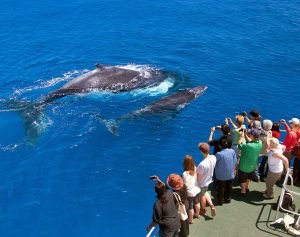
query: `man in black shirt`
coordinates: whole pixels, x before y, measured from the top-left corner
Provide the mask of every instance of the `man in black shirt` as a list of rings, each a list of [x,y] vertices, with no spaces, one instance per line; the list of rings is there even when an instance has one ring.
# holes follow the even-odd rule
[[[220,129],[222,133],[222,136],[226,136],[228,140],[227,139],[228,148],[231,148],[232,142],[232,140],[230,134],[230,128],[228,124],[223,124],[225,125],[213,127],[211,128],[211,132],[209,137],[208,142],[209,145],[214,147],[213,155],[214,153],[214,156],[217,152],[221,151],[221,148],[219,146],[219,138],[213,140],[213,136],[216,129]]]

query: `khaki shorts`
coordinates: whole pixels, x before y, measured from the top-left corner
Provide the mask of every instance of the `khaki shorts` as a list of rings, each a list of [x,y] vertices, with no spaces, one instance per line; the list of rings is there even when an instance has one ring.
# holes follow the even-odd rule
[[[208,190],[208,187],[201,187],[200,196],[200,198],[203,197]]]

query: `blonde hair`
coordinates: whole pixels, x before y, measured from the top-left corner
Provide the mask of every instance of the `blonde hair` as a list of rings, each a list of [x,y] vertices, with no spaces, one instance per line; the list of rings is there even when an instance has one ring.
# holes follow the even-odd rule
[[[269,145],[271,149],[275,149],[279,147],[280,144],[278,139],[276,138],[272,138],[268,139],[268,145]]]
[[[240,115],[237,115],[236,118],[236,122],[240,125],[242,125],[244,122],[244,117]]]

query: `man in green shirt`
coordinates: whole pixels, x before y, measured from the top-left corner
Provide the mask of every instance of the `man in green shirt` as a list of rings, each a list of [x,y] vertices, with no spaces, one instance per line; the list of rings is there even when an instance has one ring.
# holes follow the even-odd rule
[[[245,137],[247,142],[246,144],[239,144],[238,147],[239,148],[241,152],[241,156],[238,167],[238,179],[240,183],[241,187],[241,194],[244,195],[249,191],[249,187],[250,181],[255,176],[255,172],[257,165],[258,161],[258,157],[261,151],[262,147],[262,143],[259,139],[261,132],[261,130],[256,128],[252,128],[242,135],[241,138]]]

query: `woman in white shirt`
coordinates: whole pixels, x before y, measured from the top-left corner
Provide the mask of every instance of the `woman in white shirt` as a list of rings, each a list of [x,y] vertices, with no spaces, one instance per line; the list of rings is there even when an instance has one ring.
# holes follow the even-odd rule
[[[193,217],[199,218],[200,216],[200,188],[198,185],[196,169],[194,160],[192,156],[188,155],[186,155],[184,159],[183,166],[184,171],[182,176],[185,186],[186,184],[188,197],[189,207],[188,211],[189,221],[190,224],[193,224]]]
[[[270,138],[269,140],[268,138],[269,149],[270,149],[268,153],[268,161],[269,171],[266,180],[265,179],[266,185],[266,189],[263,193],[263,195],[266,199],[270,199],[274,198],[273,188],[275,184],[281,177],[283,170],[284,166],[286,170],[289,168],[289,164],[288,159],[283,155],[284,149],[285,151],[285,146],[279,144],[279,140],[276,138]]]

